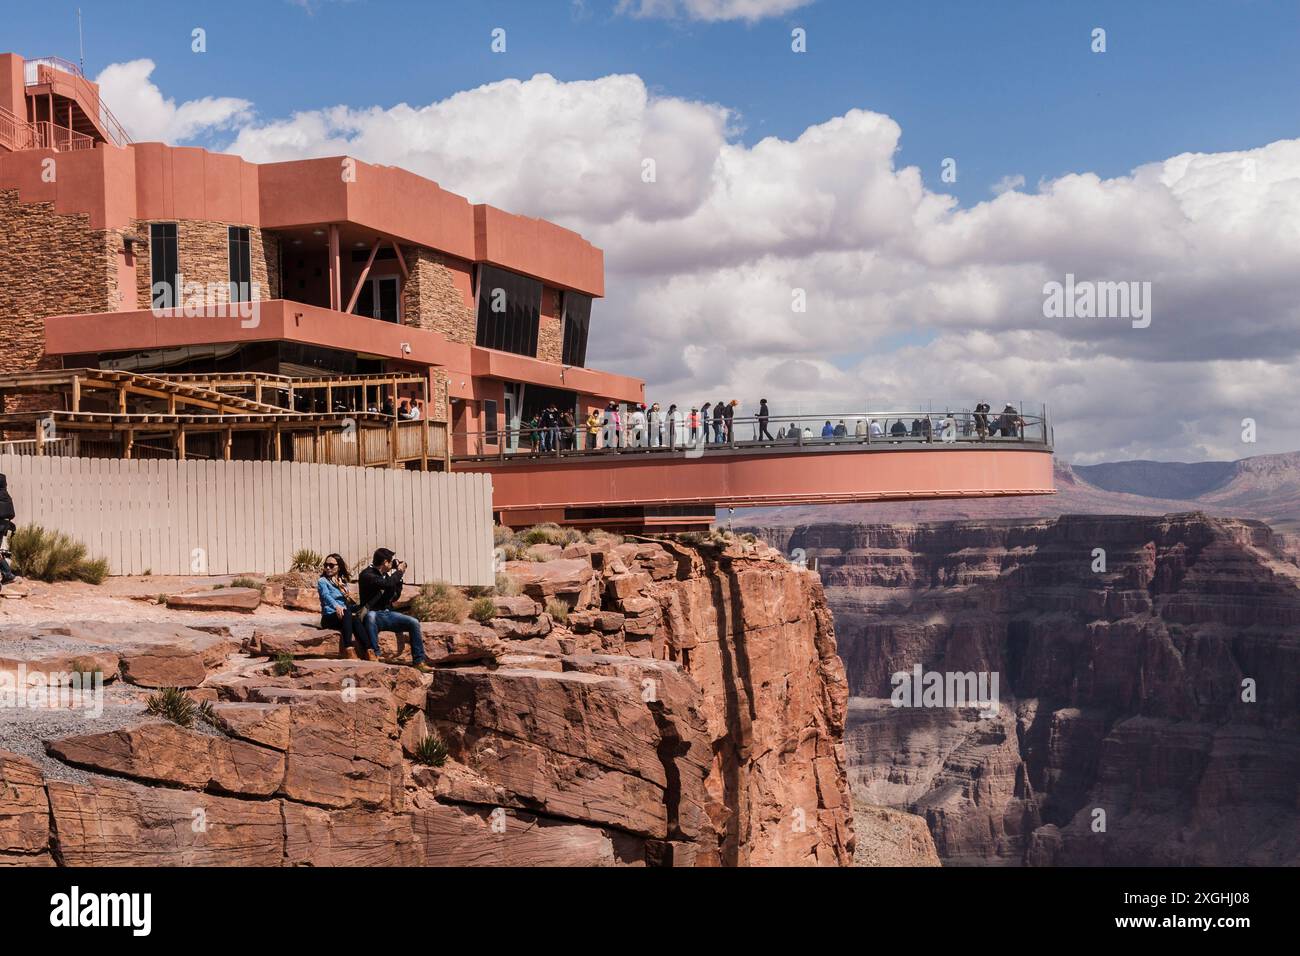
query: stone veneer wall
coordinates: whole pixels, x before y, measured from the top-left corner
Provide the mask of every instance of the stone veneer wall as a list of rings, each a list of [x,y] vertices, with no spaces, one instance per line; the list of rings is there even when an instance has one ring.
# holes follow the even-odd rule
[[[206,289],[209,283],[214,284],[214,301],[225,304],[228,300],[229,264],[228,226],[243,224],[193,220],[135,220],[132,225],[140,241],[137,257],[137,308],[149,308],[152,301],[151,291],[150,222],[175,222],[177,226],[178,248],[178,267],[186,284],[199,282]],[[250,227],[250,250],[251,280],[258,288],[257,300],[282,298],[279,239],[256,227]]]
[[[563,354],[562,301],[562,294],[559,290],[544,286],[539,328],[537,359],[558,364],[562,361]]]
[[[476,317],[472,309],[467,306],[444,256],[430,249],[417,247],[403,249],[410,277],[404,285],[402,308],[406,323],[416,327],[441,333],[451,342],[473,344],[476,336]]]
[[[58,360],[45,358],[43,319],[52,315],[113,310],[118,304],[117,254],[123,247],[120,230],[91,229],[89,215],[66,215],[56,212],[52,202],[22,202],[16,189],[0,189],[0,370],[11,371],[61,367]],[[49,395],[11,396],[5,411],[14,412],[48,408]]]

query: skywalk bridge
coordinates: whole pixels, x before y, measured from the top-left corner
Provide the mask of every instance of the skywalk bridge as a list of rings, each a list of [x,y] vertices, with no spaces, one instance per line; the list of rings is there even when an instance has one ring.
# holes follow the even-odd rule
[[[1039,413],[987,414],[987,428],[974,412],[880,411],[770,417],[765,421],[768,437],[761,437],[759,419],[735,417],[730,435],[717,436],[684,427],[678,431],[601,427],[594,436],[586,427],[453,434],[454,446],[472,448],[476,453],[452,457],[452,470],[492,474],[494,508],[502,522],[516,527],[543,521],[613,529],[663,531],[704,527],[713,522],[717,508],[1054,494],[1051,427],[1045,407]],[[826,422],[842,432],[822,437]]]

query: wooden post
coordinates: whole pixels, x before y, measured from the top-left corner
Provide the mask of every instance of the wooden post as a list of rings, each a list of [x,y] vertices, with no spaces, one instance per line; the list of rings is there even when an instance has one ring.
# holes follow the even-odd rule
[[[180,461],[186,461],[186,433],[184,427],[182,426],[178,428],[177,437],[177,447],[178,457]]]
[[[125,431],[124,436],[124,445],[123,458],[130,461],[133,457],[134,439],[134,429],[128,427]]]
[[[232,460],[233,429],[229,427],[225,429],[223,439],[223,460],[228,461]]]
[[[176,397],[173,393],[168,396],[168,413],[172,415],[176,415]]]
[[[281,426],[279,422],[276,422],[273,427],[273,439],[274,443],[273,460],[277,462],[282,461],[282,451]]]
[[[255,399],[260,405],[263,401],[262,390],[262,383],[259,378],[255,383]]]
[[[45,456],[45,445],[44,424],[44,420],[38,420],[35,429],[35,455],[40,456]]]
[[[313,463],[321,463],[321,430],[318,424],[314,430]]]
[[[333,396],[333,387],[332,383],[327,383],[326,388],[326,406],[325,411],[328,413],[332,413],[334,409]]]
[[[118,409],[120,414],[125,414],[127,409],[127,393],[125,387],[119,387],[117,391],[118,399]]]
[[[71,411],[76,412],[80,412],[81,391],[81,384],[79,376],[74,376],[72,380],[71,399]]]
[[[422,418],[419,422],[419,426],[421,430],[421,471],[428,471],[429,433],[429,423],[427,418]]]

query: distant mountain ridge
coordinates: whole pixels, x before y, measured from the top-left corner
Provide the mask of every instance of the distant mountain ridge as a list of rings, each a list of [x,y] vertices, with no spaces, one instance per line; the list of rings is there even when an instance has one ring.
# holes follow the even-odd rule
[[[1056,496],[825,505],[738,510],[733,520],[736,525],[783,526],[830,523],[909,523],[943,520],[1054,517],[1066,514],[1113,514],[1158,515],[1198,510],[1213,515],[1260,519],[1286,535],[1300,534],[1300,451],[1246,458],[1231,462],[1202,462],[1198,463],[1130,461],[1081,466],[1055,463]]]

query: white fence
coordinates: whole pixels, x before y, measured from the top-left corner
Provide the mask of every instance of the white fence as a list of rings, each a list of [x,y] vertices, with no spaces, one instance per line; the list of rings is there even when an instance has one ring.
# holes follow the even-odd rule
[[[107,557],[112,574],[192,575],[265,574],[286,571],[298,549],[341,553],[349,565],[386,546],[410,563],[407,580],[413,583],[442,580],[459,585],[493,584],[492,489],[490,475],[438,473],[291,462],[135,460],[0,455],[0,473],[6,474],[21,525],[36,524],[65,532],[86,545],[94,557]]]

